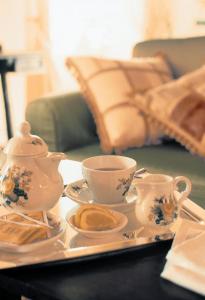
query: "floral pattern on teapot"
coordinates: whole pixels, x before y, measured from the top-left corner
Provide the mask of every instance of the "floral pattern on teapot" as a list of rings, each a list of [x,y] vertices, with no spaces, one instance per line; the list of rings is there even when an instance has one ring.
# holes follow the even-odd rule
[[[16,165],[11,166],[13,167],[8,168],[6,175],[1,179],[1,190],[0,192],[5,204],[8,206],[12,206],[12,203],[15,203],[23,207],[26,200],[27,202],[28,198],[28,193],[30,189],[30,185],[32,180],[32,171],[25,169],[27,168],[20,167]]]
[[[158,225],[162,225],[162,226],[171,224],[177,217],[178,215],[178,211],[177,204],[175,200],[176,199],[168,200],[167,200],[165,196],[161,196],[160,198],[155,198],[154,201],[154,205],[151,207],[150,212],[148,216],[149,221],[153,222]]]

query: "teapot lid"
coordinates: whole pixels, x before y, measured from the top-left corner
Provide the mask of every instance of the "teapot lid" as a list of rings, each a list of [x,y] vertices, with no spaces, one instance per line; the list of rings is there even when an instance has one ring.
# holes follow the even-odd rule
[[[30,133],[31,127],[29,122],[25,121],[20,124],[20,125],[18,133],[12,138],[10,139],[4,149],[4,153],[11,155],[22,156],[46,156],[48,152],[48,147],[46,143],[39,137],[35,135],[31,135]]]

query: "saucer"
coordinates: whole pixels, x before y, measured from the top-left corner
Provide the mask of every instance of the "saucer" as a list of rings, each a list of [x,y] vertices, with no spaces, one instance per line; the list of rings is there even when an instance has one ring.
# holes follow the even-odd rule
[[[50,231],[50,236],[45,239],[38,241],[30,243],[19,245],[14,244],[6,242],[1,242],[0,240],[0,250],[12,253],[26,253],[38,250],[42,248],[43,247],[49,247],[61,237],[64,232],[65,234],[66,226],[66,221],[53,214],[49,213],[48,222],[48,224],[52,226],[52,228]]]
[[[71,227],[77,232],[82,235],[88,238],[95,239],[101,239],[110,236],[119,232],[120,231],[127,225],[128,221],[127,217],[123,214],[119,212],[115,211],[112,211],[112,212],[115,217],[117,221],[117,225],[115,228],[111,229],[98,231],[94,231],[84,230],[74,225],[74,215],[71,215],[70,217],[69,213],[66,217],[66,220]]]
[[[97,204],[106,207],[110,209],[121,209],[129,207],[127,206],[131,206],[136,203],[137,198],[136,194],[134,192],[135,186],[131,186],[126,196],[125,201],[117,203],[110,204],[100,203],[95,202],[92,198],[91,192],[89,189],[85,180],[82,179],[69,184],[68,184],[64,192],[67,197],[71,199],[77,203],[81,205],[88,204]]]

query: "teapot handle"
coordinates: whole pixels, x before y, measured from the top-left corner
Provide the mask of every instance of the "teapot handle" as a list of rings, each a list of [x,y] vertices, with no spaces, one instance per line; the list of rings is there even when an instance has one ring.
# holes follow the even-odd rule
[[[190,193],[191,192],[192,184],[189,178],[188,178],[184,176],[178,176],[174,178],[174,191],[177,190],[177,187],[180,182],[186,183],[185,184],[185,189],[183,191],[179,192],[180,194],[180,198],[178,200],[179,205],[182,204],[182,203],[187,197]]]

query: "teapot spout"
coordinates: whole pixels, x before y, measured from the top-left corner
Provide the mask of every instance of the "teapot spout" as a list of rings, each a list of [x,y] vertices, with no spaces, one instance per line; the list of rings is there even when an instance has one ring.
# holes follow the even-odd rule
[[[53,159],[51,160],[60,162],[62,160],[68,159],[67,155],[63,153],[59,152],[49,152],[47,156],[48,159]]]
[[[50,178],[52,182],[56,182],[59,181],[59,176],[58,167],[61,160],[67,159],[67,157],[64,153],[54,152],[50,152],[46,157],[36,158],[36,162],[38,166],[44,174],[45,174]]]

